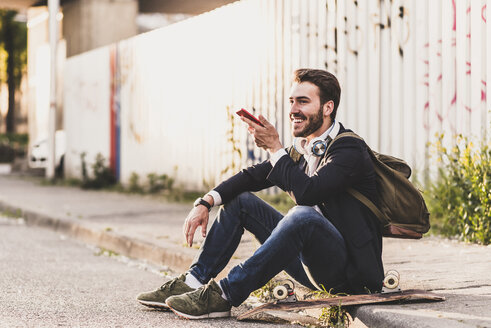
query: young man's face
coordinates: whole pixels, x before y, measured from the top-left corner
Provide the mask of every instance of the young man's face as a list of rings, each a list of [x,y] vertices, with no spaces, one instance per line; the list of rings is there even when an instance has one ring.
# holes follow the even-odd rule
[[[319,91],[317,86],[309,82],[303,82],[301,83],[297,83],[292,86],[290,101],[291,108],[290,113],[290,119],[292,123],[292,132],[294,137],[302,137],[311,138],[319,136],[330,126],[329,116],[325,117],[326,111],[324,107],[320,103]]]

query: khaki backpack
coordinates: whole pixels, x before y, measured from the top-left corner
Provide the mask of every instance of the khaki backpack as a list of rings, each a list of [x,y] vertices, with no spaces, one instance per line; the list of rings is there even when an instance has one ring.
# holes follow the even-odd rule
[[[411,169],[405,161],[388,155],[384,155],[373,151],[367,146],[368,150],[373,162],[376,175],[376,181],[379,203],[378,207],[365,196],[353,188],[349,188],[347,191],[371,210],[382,224],[382,232],[383,236],[388,237],[412,239],[418,239],[429,230],[430,226],[429,219],[429,213],[424,200],[420,192],[408,179],[411,174]],[[344,137],[351,137],[364,140],[353,132],[346,132],[338,135],[328,146],[326,153],[335,141]]]

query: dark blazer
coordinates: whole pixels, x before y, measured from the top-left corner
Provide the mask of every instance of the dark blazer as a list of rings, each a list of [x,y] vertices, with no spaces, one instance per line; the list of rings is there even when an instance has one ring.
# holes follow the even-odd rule
[[[268,160],[243,170],[220,184],[215,189],[226,203],[241,193],[247,191],[258,191],[273,186],[277,186],[288,193],[297,205],[313,206],[318,205],[325,217],[329,219],[345,239],[349,258],[346,273],[349,286],[346,292],[351,293],[362,293],[380,291],[384,275],[381,256],[382,250],[382,237],[380,227],[377,219],[370,210],[349,194],[346,190],[351,187],[357,190],[377,204],[375,176],[373,164],[364,141],[355,138],[345,137],[336,141],[321,160],[315,174],[310,177],[305,173],[306,162],[303,157],[296,161],[289,156],[283,156],[273,167]],[[341,125],[339,133],[348,131]]]

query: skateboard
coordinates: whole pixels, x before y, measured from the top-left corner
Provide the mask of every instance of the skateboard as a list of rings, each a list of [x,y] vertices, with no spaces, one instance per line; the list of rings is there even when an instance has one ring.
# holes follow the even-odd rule
[[[238,316],[237,320],[245,320],[249,319],[253,316],[266,311],[283,311],[300,310],[312,308],[318,308],[334,306],[345,306],[384,303],[399,301],[444,301],[446,297],[426,291],[414,289],[402,291],[399,286],[399,274],[394,270],[389,270],[384,279],[382,292],[378,293],[357,295],[339,296],[328,298],[312,299],[300,301],[296,299],[293,282],[289,280],[283,282],[278,286],[273,289],[273,296],[277,299],[274,302],[261,305]]]

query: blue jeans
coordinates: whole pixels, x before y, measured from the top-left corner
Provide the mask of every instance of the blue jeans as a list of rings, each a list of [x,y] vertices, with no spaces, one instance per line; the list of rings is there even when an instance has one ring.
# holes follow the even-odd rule
[[[229,261],[239,244],[242,235],[245,229],[251,232],[262,245],[256,251],[249,259],[233,268],[226,277],[219,282],[232,306],[238,306],[248,297],[251,292],[261,287],[277,274],[283,270],[300,283],[312,289],[321,284],[327,289],[342,290],[346,284],[345,271],[347,260],[347,253],[343,237],[327,219],[310,206],[295,206],[284,216],[266,203],[251,193],[243,193],[222,207],[189,271],[195,277],[204,284],[219,274]]]

